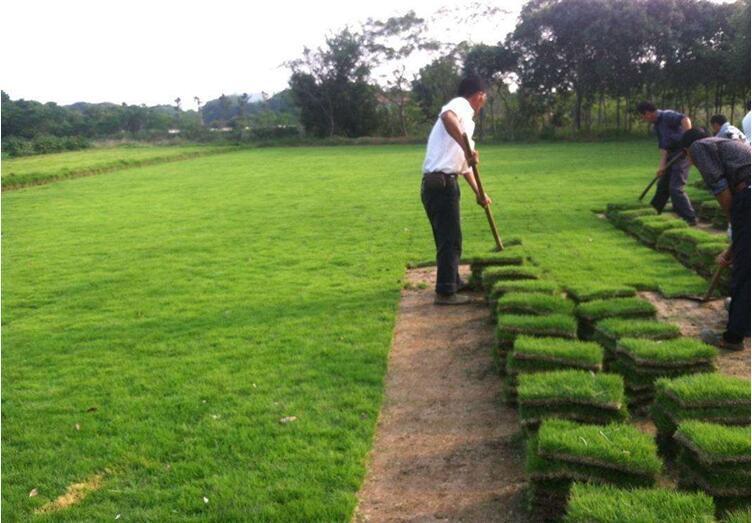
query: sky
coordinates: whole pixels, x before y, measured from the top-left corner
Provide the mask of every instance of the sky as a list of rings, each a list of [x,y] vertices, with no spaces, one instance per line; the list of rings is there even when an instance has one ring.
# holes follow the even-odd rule
[[[524,0],[487,1],[483,3],[500,7],[507,13],[469,23],[455,24],[450,21],[474,1],[380,0],[376,2],[290,1],[281,0],[261,2],[219,0],[196,2],[165,0],[131,0],[127,2],[76,0],[5,0],[0,28],[0,47],[5,51],[0,60],[0,87],[14,99],[20,98],[69,104],[80,101],[155,105],[174,104],[175,97],[181,97],[183,109],[195,108],[194,95],[204,102],[223,94],[277,92],[286,88],[289,72],[282,64],[301,55],[304,46],[315,48],[323,44],[326,35],[347,25],[355,27],[368,18],[381,19],[414,10],[418,15],[432,20],[429,25],[436,36],[456,42],[464,40],[492,44],[502,40],[513,28]],[[425,57],[411,61],[409,65],[413,73],[429,60]],[[443,7],[448,14],[435,15]]]

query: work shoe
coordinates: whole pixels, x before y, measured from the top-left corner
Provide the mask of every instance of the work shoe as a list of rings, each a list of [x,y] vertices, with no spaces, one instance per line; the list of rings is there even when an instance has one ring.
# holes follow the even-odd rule
[[[738,351],[744,349],[743,340],[738,342],[730,342],[726,340],[724,336],[720,333],[705,329],[700,334],[701,340],[706,343],[722,349]]]
[[[433,304],[440,305],[461,305],[470,303],[470,299],[468,296],[464,296],[456,294],[456,293],[448,295],[440,294],[437,293]]]

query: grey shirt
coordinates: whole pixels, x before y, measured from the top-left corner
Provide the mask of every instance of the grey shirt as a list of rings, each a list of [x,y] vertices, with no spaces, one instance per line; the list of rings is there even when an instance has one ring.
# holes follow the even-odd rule
[[[695,141],[688,149],[694,164],[701,174],[706,185],[715,195],[728,188],[734,188],[742,181],[750,182],[750,146],[746,143],[739,140],[732,140],[723,138],[711,137]]]

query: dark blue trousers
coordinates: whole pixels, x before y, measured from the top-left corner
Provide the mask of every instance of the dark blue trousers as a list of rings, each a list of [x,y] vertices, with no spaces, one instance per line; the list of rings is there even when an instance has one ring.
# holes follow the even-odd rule
[[[458,289],[460,281],[458,269],[462,250],[462,237],[460,223],[460,193],[457,176],[438,173],[430,173],[424,175],[421,187],[421,199],[431,225],[436,247],[437,276],[436,283],[436,292],[447,295],[455,293]]]
[[[729,342],[737,343],[750,334],[750,192],[749,188],[733,194],[731,218],[733,262],[731,284],[731,300],[728,323],[724,338]]]
[[[688,158],[683,158],[672,165],[657,182],[655,195],[651,201],[651,205],[656,209],[658,213],[661,213],[669,199],[671,199],[673,210],[683,219],[688,222],[694,222],[696,218],[695,212],[685,191],[685,187],[687,182],[690,168],[690,164]]]

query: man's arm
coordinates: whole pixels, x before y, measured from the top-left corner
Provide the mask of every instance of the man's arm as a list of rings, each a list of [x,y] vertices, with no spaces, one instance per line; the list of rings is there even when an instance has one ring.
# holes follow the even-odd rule
[[[463,151],[465,150],[463,135],[463,130],[456,114],[450,110],[446,110],[441,116],[442,123],[450,136],[456,141]],[[476,196],[476,200],[480,206],[485,206],[491,204],[491,200],[486,193],[481,197],[473,175],[472,171],[467,171],[462,174],[472,189]],[[471,152],[471,156],[466,156],[466,160],[469,166],[476,165],[479,163],[479,156],[477,150]]]
[[[732,195],[731,191],[728,187],[714,195],[716,198],[724,212],[729,222],[731,221]]]
[[[692,124],[690,118],[686,116],[684,116],[681,121],[681,123],[682,131],[686,132],[686,131],[691,129],[692,128]]]

